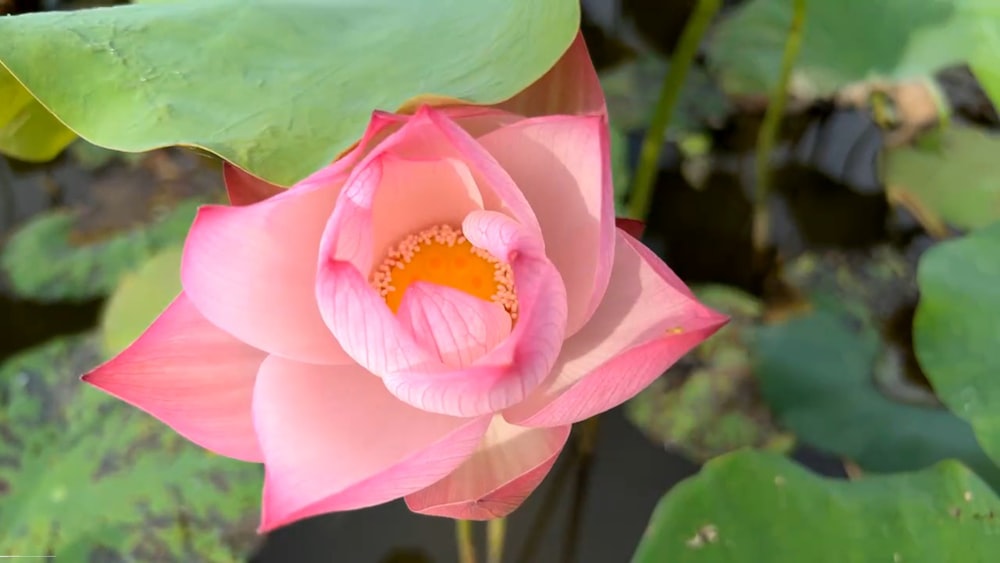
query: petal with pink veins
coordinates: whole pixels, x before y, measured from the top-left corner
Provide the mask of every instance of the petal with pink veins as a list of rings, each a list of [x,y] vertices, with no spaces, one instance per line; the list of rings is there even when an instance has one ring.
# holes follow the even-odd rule
[[[574,115],[606,115],[607,111],[603,92],[595,69],[582,34],[579,33],[569,48],[555,65],[545,75],[509,100],[498,104],[498,108],[528,117],[565,114]]]
[[[607,293],[591,320],[581,331],[566,341],[552,374],[523,402],[504,411],[504,416],[510,423],[529,426],[559,426],[583,420],[621,404],[646,387],[681,357],[724,325],[728,318],[700,304],[690,291],[657,256],[639,242],[622,231],[618,231],[614,265]]]
[[[251,402],[257,370],[267,354],[238,340],[208,322],[182,292],[141,336],[119,355],[83,376],[84,381],[154,416],[194,443],[218,454],[246,461],[260,462],[262,458],[252,423]]]
[[[251,345],[271,353],[300,360],[321,363],[343,363],[348,360],[320,317],[315,297],[316,264],[322,232],[342,183],[340,178],[321,183],[305,183],[269,199],[243,207],[207,206],[200,209],[186,241],[181,268],[182,285],[190,300],[209,321]]]
[[[566,285],[568,305],[567,335],[571,336],[585,324],[599,304],[607,287],[613,261],[615,233],[613,191],[611,183],[607,122],[603,117],[550,116],[524,120],[497,130],[478,140],[495,157],[521,189],[539,221],[546,248],[546,254],[559,270]]]
[[[398,314],[399,320],[425,349],[436,352],[439,361],[446,365],[460,368],[468,366],[493,349],[510,334],[512,322],[510,316],[502,306],[496,303],[484,300],[459,290],[426,282],[416,282],[409,285],[404,295]]]
[[[536,489],[555,463],[566,442],[571,430],[570,425],[547,428],[530,428],[511,425],[499,416],[495,416],[476,452],[457,469],[443,479],[424,489],[406,496],[406,503],[411,510],[418,513],[464,520],[485,520],[505,517],[516,509]]]
[[[404,404],[388,393],[379,379],[356,365],[326,366],[306,364],[271,356],[261,365],[254,394],[253,413],[266,468],[261,531],[267,531],[316,514],[361,508],[387,502],[425,488],[452,472],[472,455],[487,429],[492,417],[458,418],[424,412]]]

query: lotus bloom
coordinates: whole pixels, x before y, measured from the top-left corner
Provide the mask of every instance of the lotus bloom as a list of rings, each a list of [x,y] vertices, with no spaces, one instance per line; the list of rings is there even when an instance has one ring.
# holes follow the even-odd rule
[[[376,112],[363,138],[337,161],[285,191],[232,167],[225,172],[232,205],[201,208],[185,243],[181,272],[183,291],[128,349],[84,377],[87,382],[150,413],[193,442],[215,453],[265,465],[261,531],[266,531],[312,515],[361,508],[403,498],[414,512],[464,519],[488,519],[508,515],[542,481],[566,443],[572,424],[614,407],[638,393],[680,357],[719,328],[726,318],[703,306],[659,258],[614,223],[606,105],[585,47],[579,37],[553,69],[517,97],[492,108],[439,100],[397,114]]]

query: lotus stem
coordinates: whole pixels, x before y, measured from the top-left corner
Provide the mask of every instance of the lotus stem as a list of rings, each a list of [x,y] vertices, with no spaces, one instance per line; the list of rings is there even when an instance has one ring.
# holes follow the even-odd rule
[[[477,559],[473,533],[472,522],[467,520],[455,520],[456,533],[456,537],[459,559],[459,563],[476,563]]]
[[[562,549],[562,562],[567,563],[574,563],[576,559],[577,544],[590,477],[592,460],[596,443],[599,417],[595,416],[581,423],[578,438],[578,459],[576,479],[569,521],[564,538]]]
[[[487,521],[487,563],[502,563],[506,531],[506,518],[500,518]]]
[[[668,71],[664,79],[651,121],[642,142],[639,158],[628,197],[628,211],[631,218],[645,220],[649,212],[653,193],[653,183],[659,166],[659,157],[666,133],[673,115],[688,72],[697,54],[702,39],[714,17],[721,7],[721,0],[698,0],[696,5],[682,33],[678,45],[671,58]]]
[[[763,253],[770,243],[770,219],[768,207],[768,201],[771,189],[771,157],[788,98],[788,86],[793,68],[801,47],[806,14],[806,0],[792,0],[793,6],[791,25],[785,44],[779,78],[773,92],[758,133],[755,167],[755,182],[753,211],[752,244],[757,253]]]

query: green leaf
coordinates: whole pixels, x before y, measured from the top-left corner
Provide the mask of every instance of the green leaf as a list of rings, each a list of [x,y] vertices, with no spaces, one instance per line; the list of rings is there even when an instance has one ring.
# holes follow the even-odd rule
[[[760,381],[763,394],[781,423],[805,441],[824,450],[850,459],[869,472],[888,472],[918,469],[948,458],[960,459],[989,481],[1000,486],[1000,471],[982,451],[967,423],[945,409],[893,401],[881,392],[875,382],[873,371],[881,345],[876,331],[863,319],[847,314],[841,309],[830,310],[820,309],[809,315],[759,329],[753,343],[754,371]]]
[[[993,562],[1000,547],[1000,501],[980,479],[956,462],[944,462],[920,472],[864,478],[851,482],[820,477],[778,455],[747,451],[730,454],[710,461],[699,474],[677,485],[660,501],[631,563],[792,563],[813,562],[866,563],[879,562],[896,563]]]
[[[944,223],[963,229],[976,229],[1000,219],[1000,170],[997,166],[997,156],[1000,152],[1000,137],[972,127],[952,126],[937,132],[933,146],[926,143],[903,146],[885,151],[882,157],[884,179],[889,197],[910,210],[932,231],[945,234]]]
[[[77,218],[73,213],[61,211],[49,212],[36,217],[13,235],[0,255],[0,266],[7,274],[15,291],[20,295],[43,301],[83,300],[110,294],[124,274],[163,248],[182,242],[189,229],[201,200],[193,199],[182,203],[163,217],[150,224],[121,232],[101,240],[78,244],[74,242],[74,225]]]
[[[76,377],[100,361],[97,339],[91,335],[58,340],[10,359],[0,370],[0,475],[0,554],[53,555],[63,561],[139,561],[190,562],[243,561],[255,544],[262,473],[259,466],[216,456],[196,447],[147,414],[81,383]]]
[[[921,296],[914,322],[914,346],[920,363],[942,401],[963,418],[971,423],[982,446],[995,462],[1000,463],[1000,347],[997,340],[1000,329],[1000,222],[964,238],[942,243],[928,250],[917,269]]]
[[[802,48],[793,74],[792,89],[802,96],[826,96],[851,83],[880,79],[897,81],[926,77],[947,66],[971,62],[978,76],[993,76],[1000,68],[995,53],[1000,40],[1000,6],[991,0],[879,0],[812,0],[808,3]],[[784,44],[790,27],[792,3],[786,0],[751,0],[736,10],[720,24],[709,52],[710,65],[719,75],[725,89],[731,93],[761,94],[770,92],[777,83]]]
[[[670,450],[678,451],[696,462],[702,462],[730,451],[749,446],[781,452],[789,450],[794,444],[794,436],[776,426],[770,411],[761,399],[757,383],[751,371],[746,335],[753,329],[763,312],[763,304],[756,298],[732,287],[712,285],[692,288],[703,303],[730,316],[730,322],[671,368],[659,379],[626,404],[626,416],[655,442]]]
[[[62,124],[28,93],[9,72],[0,67],[0,154],[31,162],[44,162],[54,158],[75,139],[76,135]]]
[[[123,276],[117,288],[106,304],[101,323],[102,344],[105,355],[111,357],[123,350],[138,337],[181,291],[180,269],[183,247],[178,245],[167,249],[155,255],[134,272],[129,273]]]
[[[121,151],[143,151],[167,145],[192,145],[204,148],[272,182],[287,186],[329,163],[361,135],[374,109],[395,110],[417,95],[429,94],[491,104],[510,98],[547,71],[572,42],[580,22],[577,0],[424,0],[416,3],[393,0],[214,0],[210,2],[156,2],[70,12],[52,12],[0,18],[0,61],[24,86],[69,127],[94,144]]]

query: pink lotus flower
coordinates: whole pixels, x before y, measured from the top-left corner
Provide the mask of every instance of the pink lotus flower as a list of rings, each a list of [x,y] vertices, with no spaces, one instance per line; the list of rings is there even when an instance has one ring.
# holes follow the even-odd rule
[[[265,531],[319,513],[368,507],[402,497],[414,512],[466,519],[500,518],[515,509],[547,474],[565,444],[572,425],[630,399],[726,320],[701,304],[659,258],[614,223],[605,101],[582,39],[578,39],[555,68],[519,96],[496,107],[418,106],[412,115],[376,112],[362,140],[336,162],[287,190],[280,190],[231,167],[225,173],[233,205],[201,208],[185,245],[181,275],[184,291],[127,350],[83,377],[87,382],[154,415],[196,444],[222,455],[266,465],[261,528]]]

